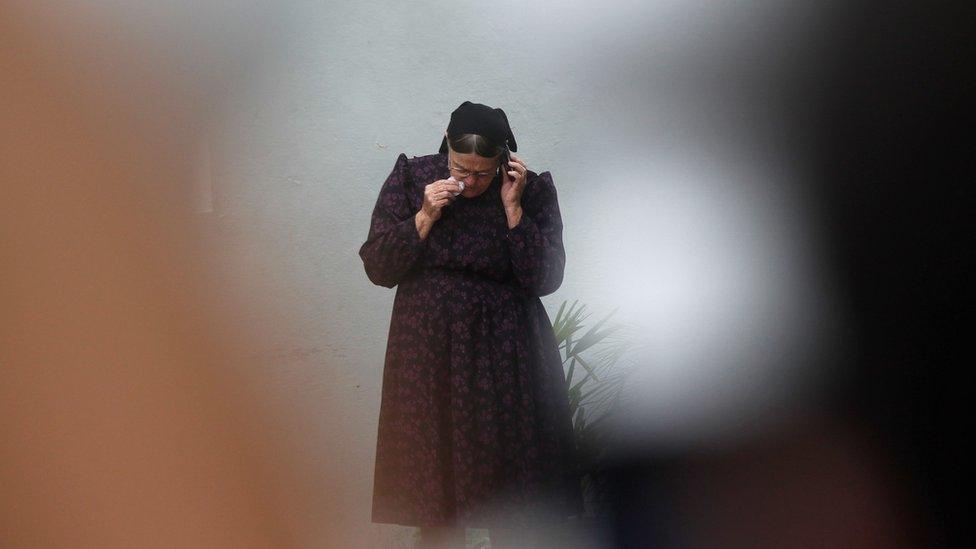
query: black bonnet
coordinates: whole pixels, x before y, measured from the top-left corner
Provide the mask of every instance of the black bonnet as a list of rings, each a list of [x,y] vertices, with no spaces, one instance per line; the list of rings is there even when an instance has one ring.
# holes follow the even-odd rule
[[[506,144],[509,150],[517,152],[517,145],[506,115],[502,109],[466,101],[452,112],[450,122],[447,129],[448,135],[453,136],[464,134],[475,134],[480,135],[498,144]],[[439,152],[443,154],[448,152],[448,147],[446,136],[442,141]]]

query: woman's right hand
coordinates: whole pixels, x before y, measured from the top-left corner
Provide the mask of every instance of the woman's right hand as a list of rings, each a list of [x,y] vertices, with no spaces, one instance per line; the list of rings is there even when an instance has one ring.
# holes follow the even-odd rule
[[[453,202],[457,197],[456,193],[460,193],[460,186],[456,181],[443,179],[432,182],[425,187],[423,204],[421,209],[425,216],[432,221],[437,221],[441,216],[443,207]]]

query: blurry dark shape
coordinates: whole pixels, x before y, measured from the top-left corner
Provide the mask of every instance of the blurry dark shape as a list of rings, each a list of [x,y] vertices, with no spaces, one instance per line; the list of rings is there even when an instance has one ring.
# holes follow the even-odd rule
[[[960,372],[974,363],[963,330],[973,310],[971,228],[973,187],[971,126],[962,122],[972,96],[972,58],[967,54],[976,26],[976,10],[971,3],[858,3],[841,10],[833,73],[827,77],[823,91],[823,124],[814,127],[820,147],[813,159],[822,182],[826,228],[834,250],[839,282],[849,303],[854,345],[850,350],[853,375],[845,395],[844,411],[866,424],[891,457],[911,495],[910,518],[918,528],[915,540],[921,546],[946,546],[954,534],[963,534],[961,511],[949,495],[963,472],[960,442],[964,436]]]
[[[972,60],[968,54],[976,25],[972,4],[856,2],[830,6],[831,29],[817,40],[825,56],[803,79],[814,84],[798,89],[775,80],[756,82],[757,91],[790,90],[766,101],[775,106],[792,105],[802,114],[790,122],[813,181],[823,235],[829,247],[831,273],[843,302],[848,345],[834,392],[820,401],[820,410],[762,438],[691,452],[648,452],[622,459],[615,468],[615,547],[902,547],[965,546],[972,542],[951,492],[963,475],[961,445],[966,438],[961,373],[974,363],[962,329],[972,324],[972,232],[967,222],[972,216],[972,129],[962,123],[971,97]],[[778,45],[764,44],[772,56]]]
[[[661,456],[617,464],[611,482],[617,503],[615,547],[709,547],[734,548],[763,547],[910,547],[909,534],[915,519],[898,514],[906,497],[897,491],[887,464],[864,443],[863,432],[852,431],[837,421],[820,423],[808,422],[803,428],[713,451]]]

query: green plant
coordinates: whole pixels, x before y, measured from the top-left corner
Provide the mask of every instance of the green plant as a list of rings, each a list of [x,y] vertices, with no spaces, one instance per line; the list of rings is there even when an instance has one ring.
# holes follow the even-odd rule
[[[553,328],[558,348],[562,354],[577,448],[581,463],[584,499],[590,514],[600,514],[603,509],[606,493],[602,482],[600,462],[609,431],[605,427],[606,422],[617,412],[621,393],[631,368],[620,365],[622,357],[633,347],[633,340],[620,323],[607,323],[616,312],[616,309],[591,326],[580,337],[576,334],[583,330],[590,313],[576,300],[567,308],[567,300],[562,303],[553,321]]]

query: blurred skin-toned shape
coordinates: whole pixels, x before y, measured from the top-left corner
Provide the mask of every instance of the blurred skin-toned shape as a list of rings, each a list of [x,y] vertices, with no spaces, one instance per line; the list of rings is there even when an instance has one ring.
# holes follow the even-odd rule
[[[201,57],[208,63],[234,61],[224,50],[204,48],[173,31],[178,17],[163,19],[155,33],[139,37],[139,19],[96,12],[80,13],[19,2],[5,5],[0,21],[0,261],[0,517],[0,544],[8,547],[294,547],[277,501],[283,488],[272,474],[286,458],[260,442],[257,427],[264,419],[252,410],[240,372],[248,366],[240,343],[250,336],[214,312],[211,279],[199,252],[198,221],[191,210],[193,159],[208,108],[223,83],[182,62]]]

